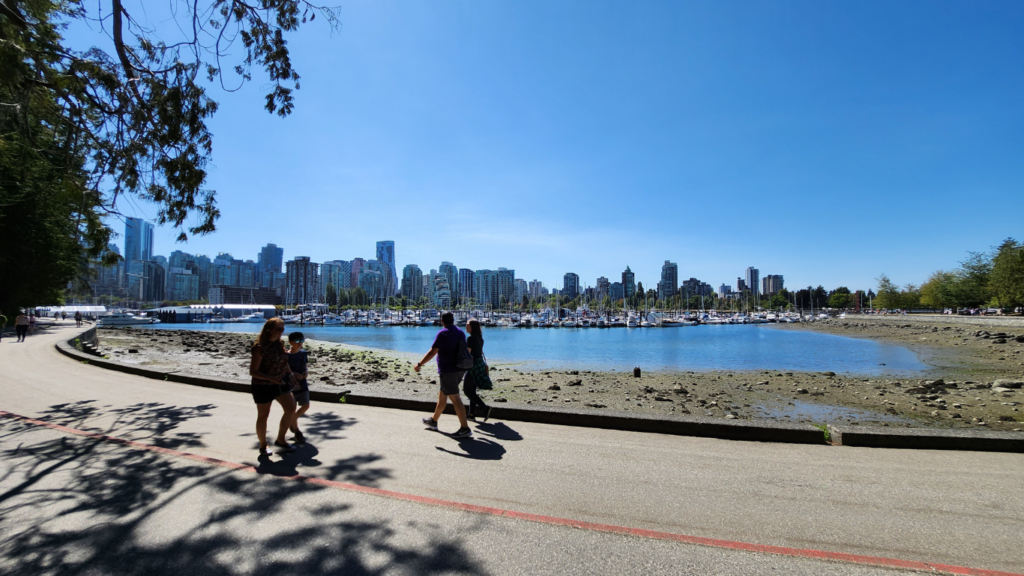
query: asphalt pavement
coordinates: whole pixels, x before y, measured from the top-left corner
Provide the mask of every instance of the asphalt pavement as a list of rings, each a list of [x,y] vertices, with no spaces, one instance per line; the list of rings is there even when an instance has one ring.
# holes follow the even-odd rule
[[[894,569],[732,549],[749,544],[858,555],[1024,573],[1024,456],[1018,454],[895,450],[744,442],[497,421],[475,425],[473,439],[459,441],[423,428],[416,412],[315,402],[303,424],[309,443],[296,453],[257,460],[253,404],[250,395],[152,380],[100,369],[59,355],[53,343],[74,333],[73,321],[62,327],[46,327],[21,344],[6,336],[0,344],[0,410],[68,428],[63,431],[12,418],[0,418],[0,568],[7,573],[132,574],[136,573],[269,574],[310,573],[385,574],[685,573],[690,574],[894,574]],[[644,536],[643,530],[721,540],[721,546],[705,546]],[[545,516],[544,522],[458,509],[466,505]],[[145,448],[151,446],[252,467],[238,469]],[[348,490],[339,482],[407,495],[406,499]],[[139,442],[142,448],[68,432],[83,431]],[[619,527],[626,534],[570,526],[575,521]],[[458,427],[454,416],[445,415],[440,426],[451,433]],[[295,475],[331,482],[296,481]]]

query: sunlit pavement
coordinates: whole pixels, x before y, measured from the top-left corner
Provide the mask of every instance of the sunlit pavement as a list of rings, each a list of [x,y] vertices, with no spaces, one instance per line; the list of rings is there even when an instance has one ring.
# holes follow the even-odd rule
[[[507,422],[480,424],[471,440],[458,441],[423,429],[415,412],[314,403],[304,425],[309,442],[296,453],[258,462],[254,431],[255,409],[249,395],[144,379],[81,364],[56,353],[53,343],[75,332],[70,319],[63,326],[45,327],[20,345],[7,333],[0,344],[0,410],[68,428],[63,431],[9,416],[0,420],[0,571],[13,574],[64,573],[102,574],[479,573],[853,574],[890,573],[891,569],[663,540],[642,536],[647,531],[724,540],[722,545],[755,544],[1016,572],[1024,571],[1024,496],[1019,488],[1024,456],[1009,454],[886,450],[752,443]],[[465,504],[544,516],[543,522],[457,509]],[[580,521],[632,530],[640,536],[560,525],[553,521]],[[402,498],[345,489],[344,484],[383,489]],[[132,446],[72,431],[137,441]],[[455,417],[445,416],[441,430],[455,431]]]

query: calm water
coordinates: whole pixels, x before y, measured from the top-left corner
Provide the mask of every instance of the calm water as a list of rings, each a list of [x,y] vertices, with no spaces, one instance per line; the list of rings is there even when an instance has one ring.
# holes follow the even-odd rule
[[[542,329],[484,328],[485,352],[490,360],[523,362],[532,368],[566,368],[604,370],[631,370],[635,365],[647,370],[779,370],[848,372],[867,375],[914,372],[928,368],[909,349],[866,340],[810,332],[774,329],[768,326],[737,326],[726,325],[672,328],[628,329],[574,329],[558,328]],[[303,327],[287,325],[288,331],[301,330],[307,338],[405,352],[426,353],[439,327]],[[209,331],[258,332],[261,324],[169,324],[146,327],[153,329],[189,329]]]

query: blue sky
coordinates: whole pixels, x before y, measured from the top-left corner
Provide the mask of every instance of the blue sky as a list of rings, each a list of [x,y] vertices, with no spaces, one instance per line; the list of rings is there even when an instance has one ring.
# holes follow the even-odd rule
[[[384,1],[343,2],[340,34],[315,21],[290,39],[294,63],[302,78],[294,115],[282,120],[261,108],[266,84],[260,76],[237,93],[211,92],[222,106],[211,125],[215,139],[211,178],[223,214],[216,233],[175,245],[173,230],[157,230],[156,252],[184,251],[255,259],[259,247],[271,241],[285,248],[285,258],[306,254],[315,260],[372,258],[375,240],[394,239],[398,263],[435,269],[443,259],[473,269],[506,267],[556,288],[567,270],[591,286],[600,274],[616,280],[627,263],[645,285],[656,283],[664,259],[679,263],[681,277],[732,284],[748,265],[785,277],[787,286],[869,287],[883,271],[899,283],[922,282],[934,269],[955,267],[968,250],[984,250],[1009,236],[1024,240],[1024,2],[554,2]],[[124,206],[127,212],[150,218],[154,210]],[[81,43],[89,36],[77,29],[71,37]]]

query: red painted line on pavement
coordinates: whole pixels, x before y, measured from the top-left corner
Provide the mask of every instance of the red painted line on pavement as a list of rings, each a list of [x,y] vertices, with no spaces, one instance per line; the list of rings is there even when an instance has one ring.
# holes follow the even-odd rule
[[[886,568],[905,569],[968,576],[1024,576],[1023,574],[925,562],[807,549],[803,549],[716,539],[569,519],[476,505],[300,475],[279,478],[382,497],[488,515],[518,519],[537,523],[691,544],[717,548],[813,559]],[[255,466],[242,464],[77,429],[0,410],[0,416],[74,435],[91,438],[240,471],[257,473]]]

